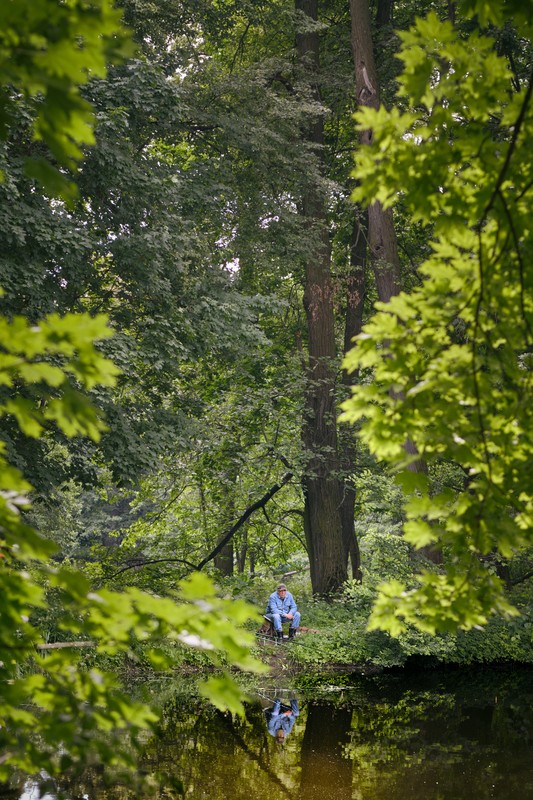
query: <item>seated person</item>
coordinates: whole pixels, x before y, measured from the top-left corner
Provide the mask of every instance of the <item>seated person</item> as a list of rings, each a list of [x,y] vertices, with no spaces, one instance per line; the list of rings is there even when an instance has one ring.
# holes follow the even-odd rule
[[[270,595],[268,602],[265,616],[273,623],[275,635],[277,639],[283,639],[282,624],[285,622],[290,622],[289,639],[293,639],[300,624],[300,615],[293,597],[284,584],[279,584],[275,592]]]
[[[282,743],[291,731],[294,725],[296,716],[299,715],[298,703],[296,699],[290,700],[290,708],[287,706],[283,706],[280,699],[276,698],[272,707],[264,711],[265,718],[267,723],[268,732],[275,737],[277,742]]]

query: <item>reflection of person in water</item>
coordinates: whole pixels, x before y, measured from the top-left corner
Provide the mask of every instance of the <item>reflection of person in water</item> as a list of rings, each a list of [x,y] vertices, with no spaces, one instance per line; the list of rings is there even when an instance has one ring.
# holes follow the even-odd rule
[[[269,733],[276,738],[279,743],[283,743],[285,739],[292,730],[296,718],[299,714],[298,701],[294,699],[290,701],[290,708],[282,703],[280,699],[276,698],[272,707],[264,711],[265,716]]]

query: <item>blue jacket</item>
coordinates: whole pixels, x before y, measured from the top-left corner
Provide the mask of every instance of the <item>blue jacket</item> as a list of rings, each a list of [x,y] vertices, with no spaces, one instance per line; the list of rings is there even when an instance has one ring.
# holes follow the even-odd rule
[[[276,699],[272,708],[268,709],[264,712],[267,725],[268,731],[272,736],[276,736],[276,733],[280,728],[284,730],[286,736],[290,733],[295,723],[295,719],[299,714],[298,702],[294,699],[290,701],[291,709],[291,714],[287,716],[284,712],[289,710],[287,706],[282,706],[281,700]]]
[[[271,594],[268,601],[266,612],[268,614],[282,614],[280,615],[294,614],[297,610],[297,606],[291,593],[287,591],[284,598],[280,597],[276,591]]]

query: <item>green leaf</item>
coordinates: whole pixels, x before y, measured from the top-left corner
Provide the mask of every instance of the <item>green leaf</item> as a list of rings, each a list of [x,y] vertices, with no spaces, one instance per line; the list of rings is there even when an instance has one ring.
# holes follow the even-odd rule
[[[223,711],[228,711],[233,714],[244,716],[244,710],[243,703],[246,699],[246,695],[235,683],[228,674],[220,676],[211,677],[199,687],[200,694],[205,697],[216,707]]]

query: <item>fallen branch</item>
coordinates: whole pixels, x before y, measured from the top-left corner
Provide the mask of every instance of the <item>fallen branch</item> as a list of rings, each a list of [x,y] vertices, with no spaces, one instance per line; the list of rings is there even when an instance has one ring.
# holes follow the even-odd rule
[[[70,648],[80,648],[91,647],[95,646],[95,642],[91,641],[73,641],[69,642],[60,642],[39,644],[35,646],[38,651],[44,651],[57,649]]]
[[[287,578],[299,573],[309,571],[311,567],[307,566],[305,566],[297,570],[293,570],[288,572],[283,573],[282,578],[283,579]]]
[[[164,563],[182,563],[194,570],[199,571],[220,552],[223,548],[246,521],[256,510],[263,509],[270,499],[285,485],[290,481],[293,476],[293,472],[288,472],[284,476],[279,484],[275,484],[260,500],[248,507],[234,525],[227,531],[214,549],[196,566],[187,560],[171,557],[156,559],[137,560],[118,569],[110,575],[105,575],[105,580],[108,581],[131,569],[142,568],[151,564]]]

